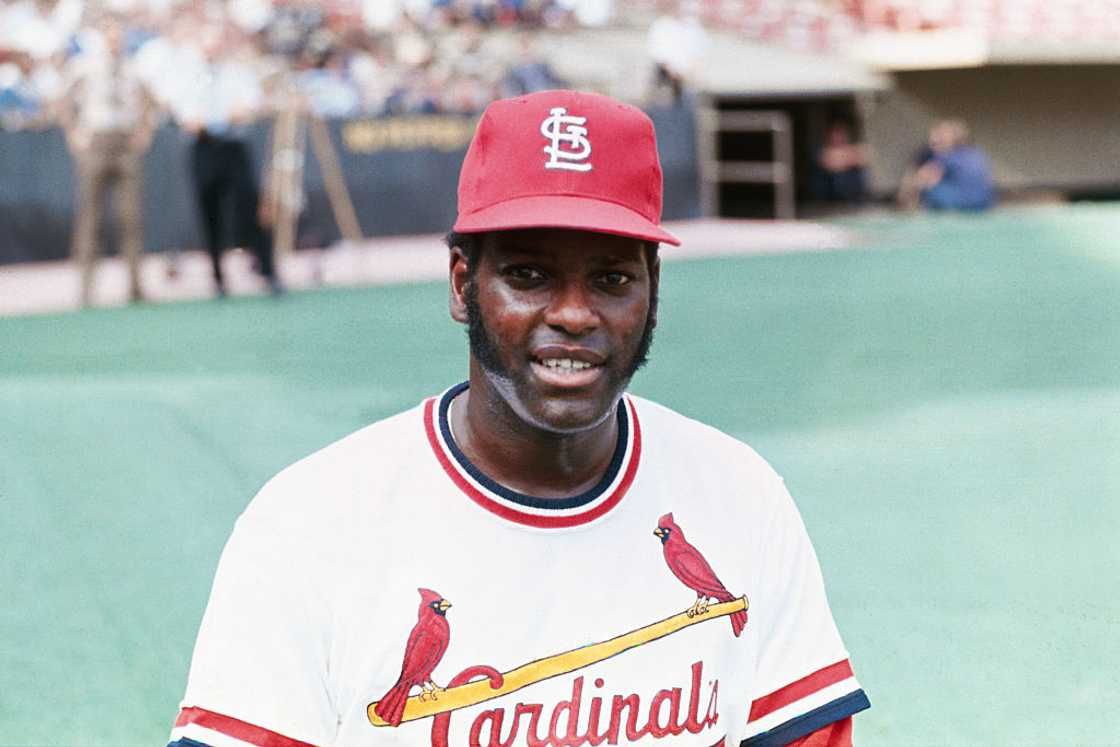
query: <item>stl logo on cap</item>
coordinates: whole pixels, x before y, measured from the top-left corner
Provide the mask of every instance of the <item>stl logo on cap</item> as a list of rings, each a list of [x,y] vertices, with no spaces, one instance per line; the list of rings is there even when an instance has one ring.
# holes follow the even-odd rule
[[[453,231],[463,234],[523,229],[553,228],[602,233],[678,245],[680,241],[661,226],[663,179],[652,120],[638,108],[599,94],[567,90],[549,90],[492,102],[482,115],[463,162],[458,187],[458,209]]]
[[[550,109],[550,116],[543,120],[540,127],[541,134],[551,142],[542,149],[550,158],[545,164],[545,169],[560,169],[584,172],[592,170],[592,164],[587,161],[591,153],[591,144],[587,138],[586,117],[568,115],[566,107],[555,107]]]

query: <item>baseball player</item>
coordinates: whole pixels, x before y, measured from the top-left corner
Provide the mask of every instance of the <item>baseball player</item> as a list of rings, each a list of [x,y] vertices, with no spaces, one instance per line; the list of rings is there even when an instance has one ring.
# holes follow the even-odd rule
[[[265,486],[240,517],[222,556],[196,645],[187,689],[170,740],[175,747],[265,745],[576,747],[580,745],[849,745],[853,714],[868,707],[830,613],[818,564],[800,517],[780,477],[749,447],[718,431],[625,391],[634,372],[645,363],[657,317],[658,245],[679,242],[660,226],[662,179],[652,122],[639,110],[599,95],[551,91],[495,102],[484,113],[461,170],[458,219],[450,236],[450,315],[469,329],[469,379],[392,418],[370,425],[285,469]]]

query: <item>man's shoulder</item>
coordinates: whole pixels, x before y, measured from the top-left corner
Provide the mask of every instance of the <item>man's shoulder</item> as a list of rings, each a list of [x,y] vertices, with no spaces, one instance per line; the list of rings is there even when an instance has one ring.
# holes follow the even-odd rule
[[[742,440],[715,427],[651,401],[634,397],[641,435],[643,487],[658,495],[668,496],[679,519],[691,513],[690,523],[701,525],[707,521],[712,527],[722,527],[738,532],[737,537],[751,537],[746,546],[762,550],[775,538],[764,534],[776,526],[795,527],[796,508],[782,477],[763,456]]]
[[[244,516],[300,517],[312,509],[321,514],[330,514],[333,507],[344,513],[356,494],[368,486],[384,482],[392,472],[407,468],[410,463],[427,455],[421,447],[424,437],[422,404],[365,426],[296,461],[279,472],[264,485],[246,510]]]
[[[766,460],[747,443],[713,426],[678,412],[666,406],[644,398],[630,395],[638,415],[643,441],[643,451],[649,451],[662,449],[672,452],[677,463],[686,458],[692,461],[698,461],[720,470],[748,471],[766,479],[781,479]]]

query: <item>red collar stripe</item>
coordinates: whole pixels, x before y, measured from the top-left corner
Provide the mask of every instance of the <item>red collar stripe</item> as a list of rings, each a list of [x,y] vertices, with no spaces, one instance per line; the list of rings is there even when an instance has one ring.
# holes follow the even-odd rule
[[[641,452],[641,433],[636,411],[629,396],[622,399],[628,425],[628,441],[621,468],[612,483],[592,501],[573,509],[531,508],[516,504],[488,489],[472,477],[456,460],[448,447],[436,422],[436,409],[440,398],[431,398],[425,402],[423,410],[424,425],[429,443],[438,461],[453,483],[478,506],[510,522],[540,529],[562,529],[589,524],[604,516],[620,503],[633,481],[639,465]]]

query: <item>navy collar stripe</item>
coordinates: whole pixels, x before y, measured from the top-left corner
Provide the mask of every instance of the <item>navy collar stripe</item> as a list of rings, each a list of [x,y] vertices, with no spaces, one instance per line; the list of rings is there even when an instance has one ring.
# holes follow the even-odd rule
[[[435,457],[453,483],[472,501],[489,512],[514,523],[544,529],[560,529],[589,524],[606,515],[616,507],[628,491],[636,475],[641,453],[641,430],[633,402],[624,396],[617,407],[618,441],[605,475],[592,489],[578,495],[566,498],[543,498],[520,493],[498,483],[489,477],[470,461],[454,441],[448,420],[451,401],[469,387],[467,383],[462,383],[446,391],[441,397],[428,399],[423,408],[424,429]]]
[[[453,439],[448,420],[448,414],[452,400],[469,387],[469,382],[464,382],[446,391],[441,399],[438,412],[439,426],[443,440],[460,468],[489,491],[513,503],[528,508],[550,510],[576,509],[591,503],[601,496],[613,483],[621,470],[628,444],[628,421],[622,403],[618,404],[617,417],[619,427],[618,442],[607,470],[600,482],[584,493],[564,499],[535,497],[514,491],[492,480],[467,458]]]

